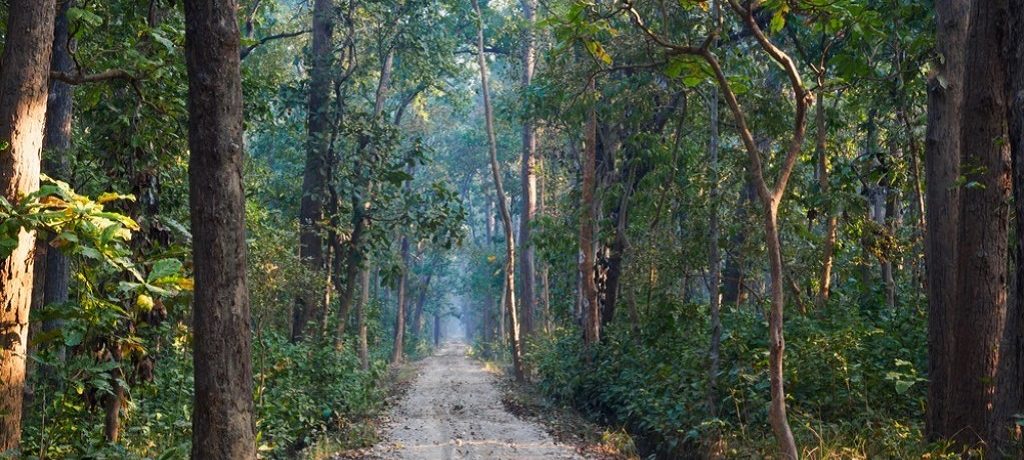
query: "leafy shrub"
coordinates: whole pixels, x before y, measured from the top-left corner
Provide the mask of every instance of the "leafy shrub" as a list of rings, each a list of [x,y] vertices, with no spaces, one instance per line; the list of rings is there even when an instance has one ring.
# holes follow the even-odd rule
[[[767,323],[755,310],[741,309],[723,312],[723,324],[731,326],[723,333],[717,409],[718,417],[711,416],[706,405],[708,327],[698,305],[667,304],[658,306],[636,332],[617,323],[608,328],[600,344],[586,351],[576,329],[560,329],[535,341],[526,357],[539,376],[538,387],[552,399],[571,405],[603,423],[626,427],[634,436],[641,451],[669,458],[695,456],[712,438],[724,441],[727,457],[766,457],[775,453],[775,443],[768,424]],[[786,381],[791,425],[804,451],[815,458],[904,458],[929,452],[942,453],[941,446],[928,446],[923,440],[923,411],[926,388],[922,374],[926,361],[925,317],[912,310],[865,312],[834,305],[805,316],[794,315],[787,319]]]

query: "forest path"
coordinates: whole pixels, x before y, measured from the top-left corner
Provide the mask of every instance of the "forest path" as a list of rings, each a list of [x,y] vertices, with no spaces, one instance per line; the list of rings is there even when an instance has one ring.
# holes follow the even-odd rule
[[[520,419],[505,410],[494,377],[485,371],[482,365],[466,356],[467,347],[464,343],[450,342],[441,347],[434,355],[417,363],[418,374],[407,394],[392,411],[384,435],[384,441],[373,449],[373,458],[388,460],[437,459],[580,459],[572,447],[555,443],[542,427]]]

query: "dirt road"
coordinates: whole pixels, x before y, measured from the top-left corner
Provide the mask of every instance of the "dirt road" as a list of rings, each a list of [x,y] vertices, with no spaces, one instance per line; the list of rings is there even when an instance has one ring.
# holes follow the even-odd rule
[[[480,363],[466,357],[466,345],[459,343],[448,343],[434,355],[417,364],[419,373],[405,397],[392,411],[385,432],[384,441],[373,449],[373,457],[386,460],[442,459],[581,459],[571,447],[555,443],[542,427],[519,419],[505,410],[493,376],[487,373]]]

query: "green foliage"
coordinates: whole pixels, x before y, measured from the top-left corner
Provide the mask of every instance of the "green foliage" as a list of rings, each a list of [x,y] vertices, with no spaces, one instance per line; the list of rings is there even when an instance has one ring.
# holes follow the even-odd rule
[[[550,397],[572,405],[599,420],[614,426],[625,426],[634,436],[642,450],[668,458],[687,455],[713,435],[725,438],[728,457],[772,456],[775,448],[767,422],[768,356],[765,319],[750,309],[728,311],[722,319],[727,328],[723,337],[717,418],[711,416],[706,405],[707,328],[700,305],[660,305],[655,314],[643,321],[639,336],[622,327],[612,327],[597,348],[584,350],[577,331],[563,328],[531,347],[529,357],[539,376],[538,386]],[[920,374],[925,365],[924,318],[914,313],[862,314],[848,306],[836,305],[813,317],[795,317],[787,323],[787,389],[792,423],[800,446],[819,446],[839,450],[839,457],[876,458],[908,458],[941,451],[941,447],[929,448],[922,438],[925,389]]]
[[[76,193],[67,183],[44,177],[42,187],[13,204],[0,196],[0,257],[7,257],[17,245],[19,234],[23,231],[35,232],[40,231],[56,236],[50,244],[70,255],[82,256],[99,263],[106,263],[129,271],[133,269],[126,257],[128,253],[125,245],[131,238],[131,232],[139,229],[138,224],[129,217],[106,209],[105,204],[118,200],[134,200],[132,196],[106,193],[94,200]],[[141,275],[135,272],[136,276],[141,279]]]

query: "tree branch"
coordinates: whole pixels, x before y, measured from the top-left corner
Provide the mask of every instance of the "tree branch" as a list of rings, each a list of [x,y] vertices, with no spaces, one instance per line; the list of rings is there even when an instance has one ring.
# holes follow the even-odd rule
[[[253,51],[258,47],[272,41],[286,38],[290,38],[310,33],[310,28],[305,30],[276,34],[264,37],[255,43],[241,50],[240,55],[240,59],[243,60]]]
[[[75,72],[64,72],[52,71],[50,74],[50,79],[60,81],[69,85],[76,85],[100,82],[110,80],[120,80],[137,81],[137,78],[125,70],[117,69],[113,69],[94,74],[84,74],[79,70]]]

